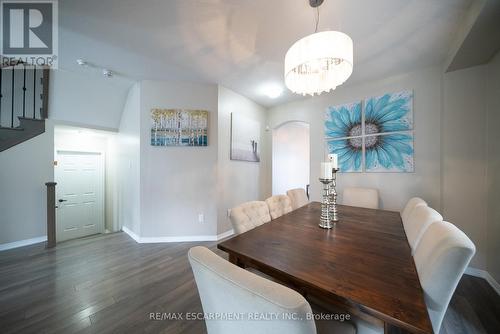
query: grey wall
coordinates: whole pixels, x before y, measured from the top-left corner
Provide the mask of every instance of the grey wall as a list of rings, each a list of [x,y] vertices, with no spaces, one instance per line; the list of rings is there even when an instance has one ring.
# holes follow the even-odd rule
[[[499,52],[488,66],[487,82],[488,82],[487,93],[488,91],[487,139],[487,154],[488,158],[487,177],[488,203],[486,235],[488,248],[486,252],[487,256],[487,271],[494,277],[497,282],[500,282],[500,204],[500,133],[499,129],[500,119],[500,54]]]
[[[46,236],[46,182],[53,181],[54,177],[53,168],[53,127],[50,121],[46,121],[46,133],[29,140],[0,153],[0,244]]]
[[[269,139],[272,133],[266,130],[266,109],[252,101],[226,88],[219,86],[218,97],[218,190],[219,194],[218,213],[218,234],[225,232],[232,228],[227,214],[227,210],[247,201],[264,200],[271,195],[271,184],[269,172],[270,168]],[[258,121],[261,125],[261,137],[259,142],[261,153],[261,163],[230,160],[231,120],[231,113],[240,113],[251,119]]]
[[[487,246],[486,214],[488,194],[487,189],[487,167],[488,163],[487,144],[487,103],[486,94],[488,65],[448,73],[444,75],[444,99],[442,136],[443,158],[442,182],[443,202],[443,216],[465,232],[476,245],[477,251],[472,263],[474,267],[485,269]]]
[[[217,148],[218,142],[217,133],[218,90],[216,85],[210,85],[146,81],[141,83],[141,166],[140,170],[141,180],[141,237],[199,236],[214,236],[217,231]],[[150,145],[150,131],[151,127],[150,112],[152,108],[170,108],[201,109],[209,111],[209,140],[208,147],[154,147]],[[197,218],[199,214],[204,214],[204,222],[200,223]]]
[[[296,120],[309,122],[311,135],[310,146],[311,159],[310,174],[311,192],[312,200],[320,201],[320,185],[319,180],[320,162],[324,161],[326,152],[324,137],[324,114],[328,106],[357,101],[371,96],[408,89],[414,90],[415,158],[416,173],[344,173],[339,176],[338,185],[341,193],[343,188],[349,186],[356,186],[373,187],[379,189],[383,208],[393,210],[400,210],[409,198],[416,196],[420,196],[424,198],[433,206],[439,210],[441,206],[440,184],[441,180],[440,156],[441,88],[441,76],[439,68],[430,68],[419,71],[353,86],[346,85],[338,88],[333,92],[316,97],[275,107],[269,110],[268,123],[273,128],[287,121]]]
[[[140,149],[140,84],[135,84],[129,91],[123,112],[119,129],[120,129],[116,144],[116,158],[117,180],[116,186],[117,202],[117,206],[119,225],[129,229],[135,234],[140,235]]]
[[[57,121],[64,122],[81,126],[87,126],[100,128],[117,129],[119,128],[121,116],[127,96],[128,91],[133,84],[132,81],[118,77],[106,78],[90,69],[84,72],[72,72],[61,69],[51,71],[50,81],[49,102],[49,117]]]

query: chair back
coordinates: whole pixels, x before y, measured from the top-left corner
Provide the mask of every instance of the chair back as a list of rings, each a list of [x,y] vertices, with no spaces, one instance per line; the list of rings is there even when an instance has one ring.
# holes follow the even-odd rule
[[[232,209],[231,208],[230,219],[234,232],[237,234],[243,233],[254,228],[270,221],[271,221],[271,217],[269,211],[268,205],[262,201],[250,201],[242,204]]]
[[[475,246],[469,238],[460,230],[452,224],[447,222],[437,222],[430,225],[424,234],[415,251],[414,259],[421,285],[424,291],[425,300],[433,327],[435,333],[439,333],[440,328],[446,311],[452,296],[462,276],[475,252]]]
[[[190,249],[188,255],[198,289],[204,313],[232,317],[225,319],[221,317],[205,321],[208,334],[234,334],[273,333],[312,334],[316,333],[316,327],[313,319],[307,314],[312,314],[311,307],[304,297],[295,291],[240,268],[223,259],[204,247],[198,246]],[[269,320],[261,320],[251,319],[257,315],[277,315],[277,319]]]
[[[286,194],[289,198],[291,202],[292,211],[293,210],[295,210],[303,206],[308,205],[309,201],[307,197],[306,192],[303,188],[296,188],[298,189],[294,189],[288,190]]]
[[[291,201],[289,197],[285,195],[276,195],[266,199],[266,202],[268,206],[271,217],[273,219],[279,218],[279,217],[292,211]]]
[[[349,187],[344,189],[343,193],[343,197],[342,204],[345,205],[374,209],[378,209],[379,205],[378,190],[369,188],[359,188]]]
[[[401,214],[403,222],[404,223],[408,218],[412,210],[416,207],[422,205],[427,205],[427,203],[422,199],[418,197],[412,197],[407,203]]]
[[[435,210],[425,205],[417,205],[411,212],[407,220],[403,222],[404,228],[413,254],[427,228],[433,223],[443,221],[443,218],[441,214]]]

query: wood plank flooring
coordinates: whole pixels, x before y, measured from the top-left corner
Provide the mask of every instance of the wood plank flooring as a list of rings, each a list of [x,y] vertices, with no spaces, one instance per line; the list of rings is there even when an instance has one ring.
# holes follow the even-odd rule
[[[205,245],[224,257],[224,253],[217,250],[214,243],[138,244],[122,232],[61,243],[55,249],[47,250],[41,244],[0,252],[0,333],[206,333],[205,325],[202,320],[150,320],[150,313],[174,313],[203,312],[192,273],[186,255],[189,248],[195,245]],[[446,316],[441,334],[482,333],[497,333],[500,329],[500,298],[484,280],[469,276],[464,276],[452,301]]]

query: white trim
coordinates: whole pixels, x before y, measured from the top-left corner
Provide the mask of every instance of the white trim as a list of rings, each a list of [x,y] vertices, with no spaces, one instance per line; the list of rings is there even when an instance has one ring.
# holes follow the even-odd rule
[[[140,243],[140,237],[132,231],[126,227],[124,226],[122,226],[122,231],[129,235],[129,236],[137,242]]]
[[[1,244],[0,245],[0,251],[2,251],[17,248],[35,244],[40,243],[47,241],[47,236],[41,236],[43,237],[38,237],[30,239],[22,240],[9,243]]]
[[[489,284],[496,292],[496,293],[500,295],[500,285],[490,274],[490,273],[484,270],[468,267],[465,272],[467,274],[473,276],[482,278],[486,280]]]
[[[123,225],[122,231],[129,235],[133,239],[138,243],[163,243],[186,242],[192,242],[213,241],[217,241],[228,237],[234,234],[234,232],[232,229],[218,235],[209,235],[187,236],[163,237],[141,237]]]
[[[231,229],[227,231],[218,235],[217,236],[217,241],[228,237],[233,235],[235,230]]]

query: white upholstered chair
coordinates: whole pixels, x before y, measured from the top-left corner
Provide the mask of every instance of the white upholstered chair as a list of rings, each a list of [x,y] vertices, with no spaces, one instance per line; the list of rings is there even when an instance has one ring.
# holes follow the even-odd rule
[[[262,201],[250,201],[242,204],[232,209],[230,213],[230,219],[235,233],[238,234],[243,233],[254,228],[270,221],[271,221],[271,217],[269,211],[268,205]]]
[[[424,291],[425,301],[427,306],[430,319],[435,333],[439,333],[442,322],[449,303],[454,292],[463,274],[475,252],[475,247],[471,240],[461,231],[451,223],[445,222],[437,222],[429,226],[422,238],[415,251],[414,258],[415,263],[421,285]]]
[[[424,200],[418,197],[412,197],[407,203],[405,207],[401,213],[401,215],[403,223],[407,220],[411,212],[414,208],[418,206],[425,205],[426,207],[427,203]]]
[[[379,208],[378,190],[369,188],[358,188],[350,187],[344,189],[343,194],[342,204],[345,205],[360,207],[375,209]]]
[[[277,333],[300,334],[316,334],[316,326],[314,320],[307,316],[313,314],[308,302],[297,292],[279,284],[258,276],[232,264],[204,247],[198,246],[190,249],[188,255],[198,289],[204,313],[231,316],[239,316],[239,319],[209,319],[205,321],[208,334],[232,334]],[[354,329],[350,324],[333,321],[321,324],[328,327],[328,333],[355,333]],[[279,315],[280,319],[266,320],[253,320],[248,318],[254,315]],[[295,316],[293,319],[287,319],[281,315]]]
[[[291,202],[289,197],[285,195],[276,195],[266,199],[266,202],[269,208],[269,211],[272,219],[275,219],[279,217],[292,211],[292,209]]]
[[[303,206],[308,205],[309,201],[307,197],[306,192],[303,188],[299,188],[295,189],[292,189],[287,191],[286,195],[290,198],[292,209],[293,210],[295,210]]]
[[[418,205],[412,210],[407,219],[403,223],[406,234],[413,254],[417,246],[426,230],[432,223],[444,221],[441,214],[435,210],[431,208],[426,205]]]

